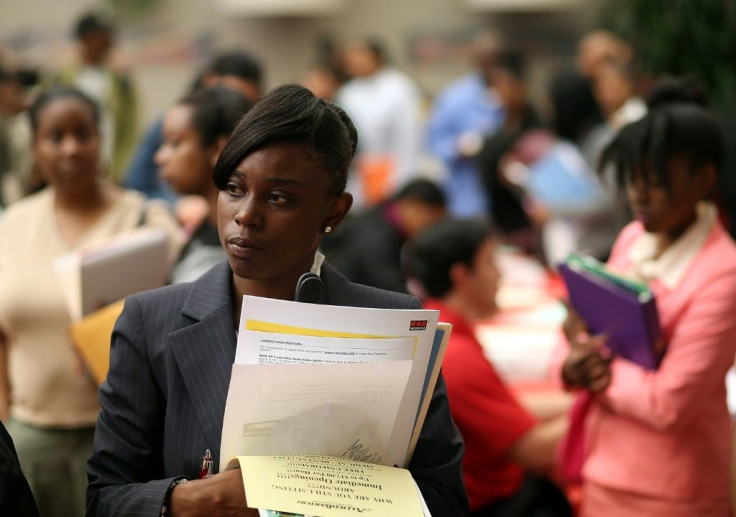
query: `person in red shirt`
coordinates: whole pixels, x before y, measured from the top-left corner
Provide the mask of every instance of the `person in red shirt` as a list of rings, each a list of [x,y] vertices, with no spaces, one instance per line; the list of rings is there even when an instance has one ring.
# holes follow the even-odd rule
[[[454,325],[443,363],[443,372],[447,385],[451,414],[463,437],[466,447],[463,462],[463,474],[473,516],[532,517],[571,516],[572,512],[563,494],[544,476],[551,472],[555,461],[557,444],[566,427],[564,416],[541,423],[520,404],[486,358],[473,332],[473,323],[496,312],[495,296],[500,275],[495,262],[496,244],[488,226],[481,221],[448,219],[432,226],[408,243],[405,255],[405,265],[412,289],[423,299],[425,308],[441,310],[440,320]]]

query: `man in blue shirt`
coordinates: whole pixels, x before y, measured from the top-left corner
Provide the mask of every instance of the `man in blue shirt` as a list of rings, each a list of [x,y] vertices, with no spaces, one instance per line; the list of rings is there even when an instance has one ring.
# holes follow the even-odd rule
[[[476,70],[456,80],[438,95],[433,106],[428,126],[428,150],[441,159],[447,168],[449,176],[445,186],[448,200],[448,208],[451,214],[458,217],[487,216],[490,207],[475,160],[485,138],[500,127],[504,118],[504,113],[489,83],[490,70],[494,66],[500,47],[499,38],[485,32],[473,40],[473,54]]]

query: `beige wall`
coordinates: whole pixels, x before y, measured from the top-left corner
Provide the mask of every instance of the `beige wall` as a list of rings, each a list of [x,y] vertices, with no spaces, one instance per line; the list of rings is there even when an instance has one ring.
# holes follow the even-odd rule
[[[190,56],[179,59],[141,59],[141,42],[147,42],[156,50],[193,35],[210,34],[214,49],[244,47],[259,55],[266,64],[266,79],[269,86],[299,80],[302,70],[316,58],[316,40],[325,34],[342,41],[356,35],[376,36],[385,42],[395,63],[413,75],[429,95],[436,93],[442,86],[468,69],[468,65],[462,58],[426,63],[412,63],[406,53],[410,35],[432,33],[462,33],[474,28],[492,24],[529,49],[534,60],[533,74],[541,92],[541,79],[549,67],[567,57],[575,37],[591,26],[597,1],[580,2],[587,7],[560,13],[540,13],[494,14],[473,12],[460,0],[345,0],[347,8],[329,16],[307,17],[252,18],[240,16],[225,16],[212,0],[159,0],[157,8],[143,18],[121,22],[125,27],[121,34],[121,52],[128,60],[142,94],[146,119],[150,119],[182,93],[201,61]],[[32,52],[27,52],[29,59],[47,67],[52,67],[67,58],[72,48],[68,38],[69,28],[78,14],[87,9],[105,4],[101,1],[79,0],[1,0],[0,5],[0,40],[23,30],[32,30],[44,42]]]

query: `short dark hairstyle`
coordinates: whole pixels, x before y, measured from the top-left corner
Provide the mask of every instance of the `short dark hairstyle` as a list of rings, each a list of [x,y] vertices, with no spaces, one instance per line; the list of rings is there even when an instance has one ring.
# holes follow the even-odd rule
[[[46,107],[55,100],[68,98],[78,100],[89,107],[94,120],[95,126],[99,127],[99,108],[96,102],[81,91],[75,87],[63,86],[56,86],[38,96],[30,107],[28,111],[32,133],[35,138],[37,133],[41,114]]]
[[[453,287],[449,272],[455,263],[465,264],[472,268],[474,260],[480,248],[492,235],[491,226],[481,219],[445,219],[429,227],[407,243],[404,253],[404,269],[408,277],[419,282],[428,296],[435,298],[443,298]]]
[[[96,13],[87,13],[78,19],[74,26],[73,35],[76,39],[82,39],[89,34],[96,32],[101,32],[112,33],[114,30],[113,26],[110,22],[100,15]]]
[[[562,73],[554,78],[549,90],[549,97],[554,111],[553,128],[556,134],[563,139],[576,143],[580,141],[587,133],[591,129],[603,120],[599,107],[593,95],[589,80],[576,72],[568,71]]]
[[[279,87],[271,91],[244,116],[221,153],[214,170],[214,178],[217,188],[223,189],[237,166],[250,154],[275,142],[288,142],[306,145],[329,175],[332,195],[339,195],[344,191],[349,167],[357,145],[357,131],[347,114],[337,105],[316,97],[303,86],[293,84]]]
[[[429,206],[442,207],[446,207],[446,199],[444,194],[440,187],[434,182],[424,178],[416,178],[405,184],[394,196],[394,200],[415,200]]]
[[[218,76],[234,76],[252,82],[261,89],[262,83],[262,66],[258,59],[251,55],[243,51],[232,51],[220,54],[214,58],[208,70],[214,73]]]
[[[616,175],[619,186],[650,168],[656,173],[658,182],[669,187],[668,165],[672,158],[684,158],[694,170],[705,165],[714,165],[718,173],[722,169],[725,152],[725,138],[721,125],[714,115],[704,108],[695,104],[674,103],[662,106],[648,113],[644,118],[623,127],[611,143],[604,149],[601,160],[601,169],[611,162],[616,168]]]
[[[178,104],[192,108],[191,121],[192,125],[199,133],[202,146],[207,147],[215,143],[220,136],[229,136],[235,128],[242,117],[252,107],[252,103],[244,95],[230,88],[217,86],[209,88],[201,89],[182,98]]]
[[[709,96],[707,91],[703,84],[693,76],[664,76],[656,81],[649,91],[646,101],[648,109],[652,110],[664,105],[676,103],[691,103],[706,107],[709,105]]]

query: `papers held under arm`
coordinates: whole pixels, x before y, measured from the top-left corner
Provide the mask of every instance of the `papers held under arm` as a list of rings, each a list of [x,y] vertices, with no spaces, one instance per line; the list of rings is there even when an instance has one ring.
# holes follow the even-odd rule
[[[122,299],[131,294],[163,286],[165,282],[168,268],[168,236],[162,229],[141,228],[112,239],[60,257],[54,261],[54,267],[61,282],[72,321],[78,321],[83,317],[109,304]]]
[[[59,257],[54,264],[71,319],[69,330],[72,341],[82,357],[87,368],[97,384],[101,384],[106,376],[109,364],[109,347],[114,324],[122,310],[124,298],[128,295],[164,285],[168,267],[167,249],[168,235],[161,229],[141,228],[105,241]]]

